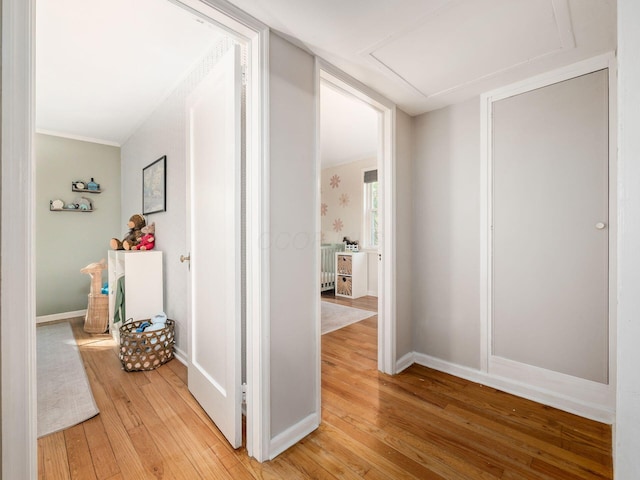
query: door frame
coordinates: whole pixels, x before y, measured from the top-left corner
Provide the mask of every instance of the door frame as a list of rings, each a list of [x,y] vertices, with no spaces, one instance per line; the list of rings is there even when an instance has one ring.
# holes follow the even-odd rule
[[[610,423],[614,421],[616,378],[616,302],[617,291],[616,282],[617,220],[616,155],[617,151],[616,102],[616,61],[614,53],[608,53],[485,93],[481,97],[481,196],[480,200],[481,258],[480,272],[481,330],[481,371],[491,379],[493,384],[506,391],[600,421]],[[492,134],[492,103],[506,98],[601,70],[608,68],[609,110],[609,294],[609,349],[608,356],[609,368],[608,385],[594,382],[536,367],[526,365],[492,355],[492,213]]]
[[[382,120],[379,127],[379,152],[378,167],[381,171],[382,185],[382,223],[380,245],[382,260],[380,266],[378,291],[383,293],[378,298],[378,370],[388,374],[395,374],[397,370],[396,365],[396,219],[395,214],[396,196],[395,181],[396,107],[394,103],[321,58],[316,57],[316,176],[317,180],[316,191],[316,230],[321,232],[320,195],[321,166],[320,161],[320,86],[323,81],[329,83],[335,88],[368,104],[380,113]],[[321,373],[321,353],[320,298],[318,294],[317,307],[317,325],[318,411],[320,411]],[[318,235],[316,270],[320,271],[320,235]],[[320,277],[318,273],[316,291],[320,292]]]
[[[1,273],[4,280],[0,287],[0,338],[2,446],[2,477],[7,478],[37,478],[37,416],[35,326],[35,284],[34,239],[35,229],[34,198],[35,194],[33,146],[35,127],[35,0],[2,0],[2,58],[1,217],[2,225],[11,225],[11,230],[2,227],[0,234],[0,252],[12,252],[2,256]],[[268,64],[269,28],[224,0],[168,0],[210,18],[229,33],[245,40],[249,47],[249,64],[247,98],[247,320],[248,351],[247,374],[248,387],[247,396],[247,452],[259,461],[268,460],[270,431],[268,324],[269,262],[267,252],[260,248],[260,234],[267,230],[269,216],[268,165]]]

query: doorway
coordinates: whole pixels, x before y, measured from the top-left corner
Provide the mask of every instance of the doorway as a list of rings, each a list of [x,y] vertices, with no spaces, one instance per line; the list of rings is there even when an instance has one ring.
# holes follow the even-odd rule
[[[3,408],[3,438],[12,440],[3,442],[3,474],[8,478],[35,478],[37,471],[35,385],[35,302],[33,273],[34,221],[34,178],[32,161],[34,131],[34,81],[35,1],[3,1],[3,50],[11,52],[3,69],[3,127],[3,142],[3,193],[13,201],[3,203],[3,212],[12,212],[3,219],[20,230],[19,248],[11,247],[12,255],[2,262],[2,270],[17,280],[8,288],[7,282],[3,282],[3,318],[23,318],[24,322],[2,322]],[[262,67],[267,51],[263,46],[269,31],[264,25],[239,11],[226,6],[211,6],[198,1],[186,0],[177,3],[217,23],[227,32],[250,44],[249,62],[246,74],[250,101],[247,111],[248,148],[247,159],[247,180],[252,186],[247,195],[247,212],[252,224],[248,229],[260,231],[265,221],[264,198],[264,139],[265,131],[263,93],[266,73]],[[248,367],[248,382],[254,382],[247,404],[253,420],[247,423],[247,446],[251,455],[262,461],[268,456],[264,428],[266,415],[260,387],[264,373],[260,358],[264,351],[260,321],[264,313],[264,303],[259,301],[247,313],[247,335],[250,345]],[[263,294],[258,290],[266,260],[258,242],[249,242],[247,247],[252,253],[247,269],[247,296],[261,300]]]
[[[378,238],[377,310],[378,314],[377,331],[377,370],[393,375],[396,371],[395,346],[395,323],[396,319],[395,300],[395,220],[393,207],[395,203],[394,152],[395,106],[386,99],[338,69],[318,58],[316,64],[316,92],[319,97],[323,85],[352,99],[358,100],[376,112],[377,118],[377,141],[376,154],[378,218],[377,230]],[[317,185],[318,199],[317,231],[323,232],[321,188],[332,188],[331,178],[328,185]],[[322,177],[320,144],[318,140],[317,167],[317,177],[320,181]],[[318,265],[318,278],[322,284],[322,255],[320,247]],[[334,219],[330,224],[335,234],[342,224],[337,221],[334,228]],[[372,168],[362,167],[363,189],[365,181],[365,172],[371,172]],[[318,106],[318,129],[321,124],[321,110]],[[318,318],[321,319],[321,302],[318,302]],[[318,244],[324,243],[320,232]],[[339,184],[338,178],[334,178],[333,185]],[[319,130],[316,138],[321,139],[322,134]],[[321,350],[319,333],[318,352]],[[345,281],[336,276],[336,281]],[[364,224],[360,233],[365,229]]]

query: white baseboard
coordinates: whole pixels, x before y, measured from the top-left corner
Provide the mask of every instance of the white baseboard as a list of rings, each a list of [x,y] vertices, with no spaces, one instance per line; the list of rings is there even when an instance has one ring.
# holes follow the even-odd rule
[[[416,363],[415,358],[415,352],[409,352],[397,360],[395,372],[399,373],[406,369],[414,363]]]
[[[174,347],[174,357],[184,365],[187,366],[187,362],[188,357],[186,353],[181,349]]]
[[[414,363],[494,388],[512,394],[566,411],[593,420],[613,425],[615,418],[615,413],[611,408],[583,401],[579,398],[565,396],[506,378],[488,374],[479,370],[456,364],[421,353],[411,352],[398,360],[397,365],[398,371],[407,368],[411,359]]]
[[[317,414],[313,413],[278,435],[271,439],[269,449],[269,459],[272,460],[277,456],[295,444],[303,438],[318,428],[319,424],[319,418]]]
[[[379,297],[378,296],[378,291],[376,290],[368,290],[367,292],[367,296]]]
[[[87,311],[86,309],[80,310],[47,315],[43,316],[36,316],[36,324],[46,323],[61,320],[67,319],[74,318],[86,315]]]

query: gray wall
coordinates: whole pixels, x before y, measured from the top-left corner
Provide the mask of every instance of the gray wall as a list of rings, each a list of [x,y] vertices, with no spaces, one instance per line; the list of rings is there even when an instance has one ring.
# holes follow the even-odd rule
[[[319,210],[316,200],[315,141],[316,116],[315,103],[315,73],[313,57],[278,36],[270,34],[270,118],[270,246],[270,325],[271,347],[270,351],[271,373],[271,438],[316,412],[317,386],[317,354],[316,307],[319,300],[315,278],[316,244],[317,238],[314,212]]]
[[[640,243],[640,139],[640,66],[637,59],[640,51],[640,30],[637,25],[640,14],[640,3],[636,0],[618,0],[619,61],[618,65],[619,79],[618,105],[619,111],[619,155],[618,188],[619,193],[618,270],[617,395],[614,453],[614,469],[616,478],[622,480],[636,479],[640,470],[640,403],[639,397],[640,387],[640,349],[638,345],[640,341],[640,254],[638,247]]]
[[[414,118],[413,204],[413,236],[411,285],[414,344],[415,351],[468,367],[480,369],[480,300],[479,296],[480,254],[480,208],[480,103],[477,98],[466,102],[422,115]]]
[[[396,109],[396,203],[395,207],[396,223],[396,274],[397,278],[396,295],[397,308],[396,321],[396,360],[413,351],[412,338],[412,292],[410,280],[412,275],[412,265],[414,260],[412,230],[414,220],[412,175],[413,171],[413,153],[412,149],[413,133],[413,119],[401,110]]]
[[[78,271],[86,265],[106,258],[110,238],[121,235],[120,216],[120,148],[47,135],[37,134],[35,139],[36,179],[36,315],[40,316],[86,309],[91,277]],[[96,210],[91,213],[49,212],[49,200],[60,199],[68,203],[80,195],[90,198]],[[101,186],[102,194],[82,194],[71,191],[71,182],[75,180],[89,180],[92,176]]]
[[[156,242],[155,249],[163,252],[164,287],[164,308],[169,318],[175,319],[176,345],[185,355],[187,351],[187,291],[188,269],[186,264],[180,263],[179,259],[180,255],[189,253],[186,241],[186,143],[185,100],[188,95],[208,73],[233,43],[230,39],[224,38],[210,51],[201,60],[167,98],[126,142],[122,147],[122,206],[120,214],[121,231],[120,235],[126,234],[126,223],[131,214],[142,213],[142,169],[163,155],[167,155],[166,190],[167,211],[146,216],[147,222],[156,222]]]

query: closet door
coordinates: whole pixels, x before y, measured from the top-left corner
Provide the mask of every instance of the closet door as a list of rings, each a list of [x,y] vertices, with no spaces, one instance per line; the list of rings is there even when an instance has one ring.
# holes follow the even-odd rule
[[[602,70],[501,100],[493,103],[493,173],[492,318],[492,356],[604,384],[608,383],[608,297],[609,293],[608,264],[609,233],[608,224],[608,71]]]
[[[187,203],[190,252],[189,301],[190,335],[188,375],[188,388],[235,449],[242,445],[241,414],[241,211],[241,186],[240,182],[241,160],[241,81],[239,47],[235,46],[218,63],[187,99],[188,159]]]

